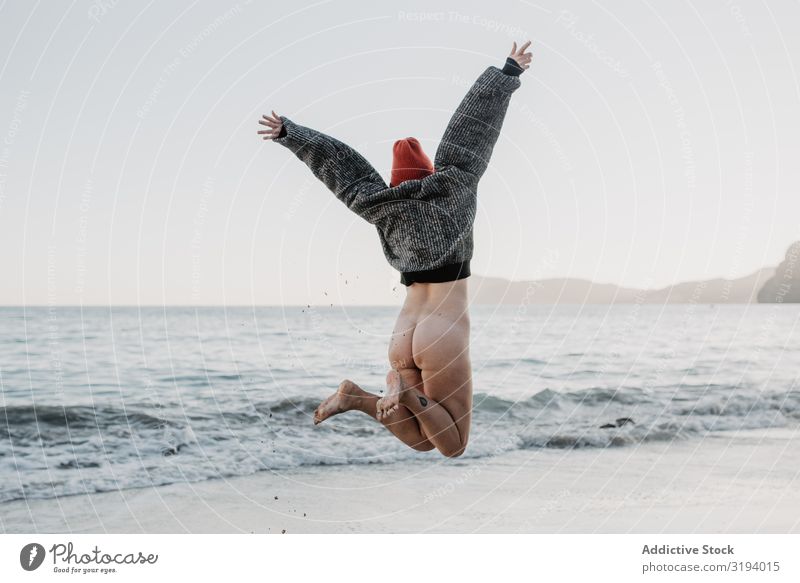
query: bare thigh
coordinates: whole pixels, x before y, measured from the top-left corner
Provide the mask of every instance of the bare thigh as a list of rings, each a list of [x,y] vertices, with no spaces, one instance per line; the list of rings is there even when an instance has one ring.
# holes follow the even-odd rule
[[[458,427],[462,442],[466,443],[468,437],[471,420],[472,400],[472,382],[471,363],[469,353],[469,322],[467,318],[450,319],[444,314],[438,315],[434,313],[417,322],[413,339],[412,349],[416,366],[421,372],[421,378],[425,393],[448,410]]]

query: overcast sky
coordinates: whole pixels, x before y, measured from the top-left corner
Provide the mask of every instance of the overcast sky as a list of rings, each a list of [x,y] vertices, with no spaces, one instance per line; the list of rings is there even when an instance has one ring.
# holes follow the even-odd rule
[[[739,276],[780,261],[789,243],[800,238],[800,47],[798,2],[475,2],[405,2],[397,9],[378,2],[255,3],[94,1],[44,2],[13,0],[0,3],[0,304],[211,304],[398,303],[404,294],[398,275],[385,263],[375,231],[336,200],[286,148],[256,139],[257,118],[271,109],[357,147],[388,180],[393,140],[415,135],[432,156],[450,116],[469,85],[488,65],[502,65],[513,40],[532,39],[533,63],[516,92],[490,166],[480,185],[473,273],[518,279],[570,276],[634,286],[659,286],[690,279]]]

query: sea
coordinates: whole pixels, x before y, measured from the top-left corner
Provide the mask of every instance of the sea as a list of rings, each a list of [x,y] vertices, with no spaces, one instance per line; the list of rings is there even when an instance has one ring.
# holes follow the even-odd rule
[[[364,413],[350,412],[313,426],[313,409],[346,378],[379,395],[388,369],[387,346],[398,308],[337,306],[245,307],[0,307],[0,503],[25,498],[45,498],[282,471],[303,466],[329,467],[348,464],[444,463],[436,452],[413,452]],[[693,440],[702,448],[703,440],[726,433],[778,427],[800,428],[800,305],[659,305],[563,305],[473,306],[471,314],[474,411],[470,442],[461,460],[543,448],[636,448],[653,441]]]

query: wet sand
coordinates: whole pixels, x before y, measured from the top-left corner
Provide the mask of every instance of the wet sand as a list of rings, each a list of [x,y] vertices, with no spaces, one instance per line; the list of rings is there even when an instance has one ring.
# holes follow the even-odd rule
[[[687,533],[798,533],[800,524],[800,432],[784,429],[720,434],[705,438],[618,448],[566,450],[536,449],[479,459],[460,458],[435,462],[315,467],[241,477],[43,500],[15,501],[0,505],[0,530],[6,532],[73,533],[98,532],[121,533],[406,533],[410,532]]]

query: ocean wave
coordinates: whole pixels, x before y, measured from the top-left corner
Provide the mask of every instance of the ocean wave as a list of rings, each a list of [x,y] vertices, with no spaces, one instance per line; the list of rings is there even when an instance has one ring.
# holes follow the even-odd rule
[[[162,427],[173,424],[168,419],[150,414],[140,410],[105,406],[97,407],[86,405],[80,406],[32,405],[30,406],[14,406],[0,407],[0,436],[5,430],[7,438],[14,427],[26,426],[71,427],[76,429],[87,428],[103,428],[123,425],[135,427]]]
[[[380,425],[362,414],[345,414],[316,427],[311,420],[319,397],[288,397],[214,407],[160,408],[141,401],[124,407],[80,405],[70,406],[49,405],[0,407],[0,502],[23,497],[45,497],[243,475],[266,470],[307,466],[401,462],[405,460],[438,459],[434,451],[424,455],[403,446]],[[595,387],[580,391],[562,392],[547,388],[522,399],[510,399],[479,392],[474,395],[473,436],[465,456],[475,458],[495,455],[514,449],[556,448],[561,449],[623,447],[649,442],[692,439],[723,431],[786,426],[800,420],[800,390],[766,392],[740,387],[715,386],[702,390],[655,391],[636,387]]]
[[[582,410],[615,407],[622,411],[628,405],[660,415],[669,414],[679,416],[750,416],[759,412],[779,412],[789,417],[800,415],[800,390],[796,389],[780,392],[763,392],[720,386],[698,395],[680,394],[670,395],[633,387],[612,388],[600,387],[577,391],[561,392],[546,388],[524,399],[510,399],[477,391],[472,398],[475,414],[499,414],[512,413],[518,416],[535,412],[551,412],[561,410],[569,405],[569,415],[576,416]],[[245,425],[272,419],[277,423],[283,416],[294,422],[298,416],[311,416],[320,402],[319,397],[285,397],[271,400],[247,402],[237,409],[214,409],[210,407],[201,410],[170,407],[171,416],[164,407],[156,415],[149,404],[137,403],[124,407],[81,405],[66,406],[54,405],[29,405],[0,407],[0,433],[21,426],[40,426],[100,429],[125,426],[144,428],[180,427],[191,421],[206,422],[221,418]]]

